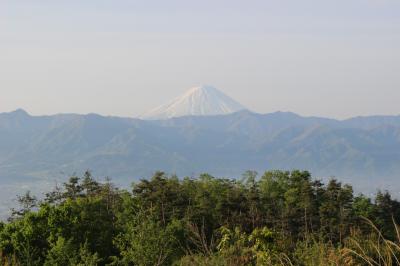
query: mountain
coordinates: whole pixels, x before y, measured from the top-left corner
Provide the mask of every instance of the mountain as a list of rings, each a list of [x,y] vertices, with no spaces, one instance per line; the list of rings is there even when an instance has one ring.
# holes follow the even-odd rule
[[[200,86],[189,89],[186,93],[169,103],[156,108],[140,117],[143,119],[150,120],[156,120],[167,119],[175,117],[192,116],[206,116],[230,114],[241,110],[245,110],[246,108],[231,98],[215,88],[211,86]]]
[[[112,177],[119,183],[129,184],[132,180],[150,176],[156,169],[180,175],[196,175],[202,172],[208,172],[215,175],[239,177],[245,170],[252,169],[260,172],[269,169],[307,169],[317,176],[324,177],[334,176],[348,180],[364,189],[368,189],[370,182],[374,182],[374,186],[400,188],[398,177],[400,172],[400,116],[362,117],[342,121],[315,117],[304,117],[291,113],[256,114],[245,110],[226,115],[204,116],[189,116],[160,120],[147,120],[113,117],[106,117],[93,114],[86,115],[64,114],[52,116],[31,116],[22,110],[0,114],[0,180],[5,184],[16,182],[38,184],[39,180],[54,184],[53,179],[61,180],[69,175],[91,169],[95,174]]]
[[[342,121],[316,117],[303,117],[293,113],[279,112],[268,114],[259,114],[244,110],[228,114],[207,116],[187,116],[156,120],[148,120],[114,117],[106,117],[94,114],[83,115],[71,114],[62,114],[51,116],[32,116],[23,110],[19,110],[9,113],[0,113],[0,219],[12,205],[15,196],[29,190],[36,194],[47,191],[73,174],[80,174],[90,168],[95,176],[112,178],[116,184],[128,187],[132,181],[150,177],[157,169],[183,176],[195,176],[204,172],[223,177],[240,177],[243,172],[250,169],[261,173],[266,170],[277,169],[305,169],[311,171],[314,176],[324,178],[335,176],[343,181],[353,183],[357,191],[373,193],[376,188],[388,189],[400,199],[400,116],[382,116],[358,117]]]

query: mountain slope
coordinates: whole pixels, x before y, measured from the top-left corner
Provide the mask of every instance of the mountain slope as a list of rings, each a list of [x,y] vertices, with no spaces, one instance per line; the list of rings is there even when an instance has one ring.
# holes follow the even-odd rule
[[[156,108],[140,117],[143,119],[152,120],[158,120],[186,116],[201,116],[222,115],[236,112],[241,110],[245,110],[246,108],[231,98],[215,88],[210,86],[202,86],[198,87],[195,87],[191,89],[183,95],[169,103]]]
[[[295,114],[278,112],[264,115],[243,111],[227,115],[209,116],[191,116],[151,121],[94,115],[63,115],[35,117],[20,111],[0,115],[0,180],[32,180],[43,178],[61,177],[91,169],[97,174],[118,178],[122,182],[131,182],[132,178],[146,177],[158,169],[181,175],[197,174],[204,171],[215,175],[239,177],[244,170],[251,169],[262,171],[268,169],[308,169],[318,176],[333,176],[353,178],[365,183],[366,179],[394,185],[393,181],[400,172],[400,134],[399,117],[370,118],[374,121],[371,126],[368,118],[363,118],[363,123],[311,117],[302,117]],[[400,189],[400,181],[395,182]]]
[[[243,172],[250,169],[260,172],[271,169],[305,169],[311,171],[316,177],[326,177],[335,176],[342,180],[353,183],[359,192],[373,193],[370,184],[374,183],[374,188],[390,189],[398,198],[400,189],[400,116],[381,116],[357,118],[341,121],[315,117],[304,117],[291,113],[278,112],[270,114],[257,114],[245,110],[226,115],[206,116],[188,116],[162,120],[146,120],[112,117],[105,117],[93,114],[87,115],[66,114],[51,116],[31,116],[21,109],[10,113],[0,113],[0,216],[10,205],[10,199],[29,190],[38,194],[55,186],[55,180],[62,182],[70,175],[79,174],[89,169],[98,177],[110,176],[117,184],[128,186],[133,180],[150,177],[157,169],[183,176],[195,176],[203,172],[218,176],[240,177]]]

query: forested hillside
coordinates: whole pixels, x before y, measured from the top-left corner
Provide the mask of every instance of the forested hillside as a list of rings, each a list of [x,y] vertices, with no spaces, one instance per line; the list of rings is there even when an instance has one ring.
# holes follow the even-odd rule
[[[82,178],[71,177],[68,182],[46,194],[45,198],[39,201],[29,193],[19,197],[20,209],[14,209],[9,221],[0,224],[0,265],[186,265],[398,265],[400,257],[399,232],[395,222],[400,220],[400,203],[385,192],[377,192],[375,199],[353,194],[352,186],[342,184],[333,178],[326,184],[312,178],[308,171],[269,171],[260,176],[250,171],[244,174],[242,180],[214,178],[206,173],[195,179],[170,177],[161,172],[156,173],[151,179],[134,183],[129,191],[118,189],[110,181],[98,182],[88,171]]]

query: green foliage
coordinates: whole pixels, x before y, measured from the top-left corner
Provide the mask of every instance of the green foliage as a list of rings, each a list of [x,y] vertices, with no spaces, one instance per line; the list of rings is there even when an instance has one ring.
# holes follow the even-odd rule
[[[182,233],[183,227],[179,221],[173,220],[165,225],[155,219],[152,212],[148,212],[142,211],[137,214],[132,221],[125,225],[123,232],[116,238],[115,243],[119,249],[122,258],[119,261],[120,264],[127,265],[138,265],[143,266],[171,264],[174,259],[180,255],[178,239]]]
[[[388,193],[379,192],[374,200],[361,195],[354,197],[352,187],[331,179],[326,186],[320,180],[313,180],[308,171],[269,171],[258,177],[257,172],[247,171],[241,180],[216,178],[204,173],[198,179],[170,177],[159,171],[150,180],[142,180],[132,185],[132,191],[119,190],[108,180],[99,183],[87,171],[83,177],[71,177],[68,182],[48,193],[43,200],[39,201],[29,193],[18,198],[21,207],[13,211],[11,219],[5,223],[0,223],[0,265],[180,265],[394,265],[398,265],[400,235],[396,222],[400,220],[400,203]]]
[[[341,253],[341,248],[337,247],[330,242],[326,242],[314,239],[315,238],[310,238],[300,241],[296,244],[296,247],[293,253],[293,258],[292,262],[296,265],[313,266],[325,266],[329,265],[333,266],[338,265],[352,265],[347,263],[346,264],[346,259]]]
[[[29,190],[24,195],[20,196],[17,196],[17,200],[21,208],[17,210],[13,208],[11,210],[11,216],[9,220],[14,220],[22,217],[27,213],[29,212],[37,206],[38,201],[36,197],[31,195]]]
[[[46,257],[44,265],[47,266],[79,266],[95,266],[99,264],[100,260],[98,257],[97,253],[93,254],[89,251],[87,242],[77,250],[72,240],[66,240],[60,236],[57,241],[50,249]]]

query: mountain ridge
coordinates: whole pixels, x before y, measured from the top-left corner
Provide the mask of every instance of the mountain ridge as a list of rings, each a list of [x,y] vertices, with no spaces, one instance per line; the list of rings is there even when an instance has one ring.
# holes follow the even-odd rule
[[[188,175],[205,171],[215,175],[229,175],[239,177],[242,171],[253,169],[259,171],[270,169],[307,169],[319,176],[337,176],[364,179],[377,178],[386,183],[394,178],[400,169],[400,116],[366,117],[360,119],[338,120],[316,117],[305,117],[289,112],[278,112],[267,114],[259,114],[245,110],[225,115],[180,117],[163,120],[144,120],[133,118],[110,117],[93,114],[86,115],[68,114],[49,116],[36,116],[26,115],[20,122],[20,113],[0,113],[0,179],[9,180],[14,177],[33,180],[58,176],[91,169],[102,175],[118,178],[124,181],[147,176],[158,169],[181,175]]]

